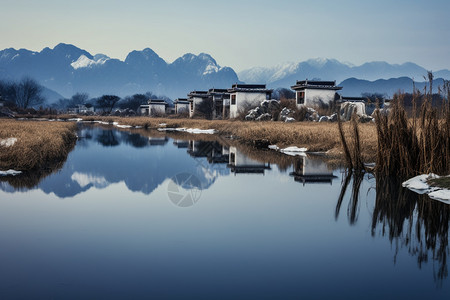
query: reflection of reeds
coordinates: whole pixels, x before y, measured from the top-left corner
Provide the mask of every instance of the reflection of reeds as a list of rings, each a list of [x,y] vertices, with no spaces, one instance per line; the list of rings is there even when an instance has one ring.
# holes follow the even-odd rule
[[[372,235],[375,236],[378,228],[382,236],[388,235],[390,241],[398,247],[400,245],[408,248],[410,254],[416,256],[419,267],[424,263],[428,261],[429,257],[438,264],[434,277],[440,286],[443,280],[448,277],[447,254],[448,256],[448,233],[450,218],[450,206],[440,202],[431,200],[425,195],[419,195],[406,189],[402,188],[399,181],[392,178],[378,176],[376,180],[377,182],[377,189],[376,200],[372,220]]]
[[[350,225],[354,225],[357,222],[359,205],[359,195],[360,187],[364,178],[363,173],[359,172],[355,172],[351,169],[347,169],[344,174],[344,178],[335,211],[335,218],[337,221],[343,201],[343,200],[348,188],[350,181],[352,181],[352,190],[347,210],[347,214]]]

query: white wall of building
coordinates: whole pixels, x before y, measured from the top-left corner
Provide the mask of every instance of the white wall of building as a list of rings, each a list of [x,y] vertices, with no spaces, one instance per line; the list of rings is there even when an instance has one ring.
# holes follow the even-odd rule
[[[159,104],[151,104],[150,102],[149,107],[149,111],[150,115],[165,115],[165,105]]]
[[[304,105],[311,107],[315,106],[319,106],[321,103],[325,104],[329,104],[333,101],[334,101],[335,94],[335,90],[312,89],[305,89],[305,100]]]
[[[235,118],[238,116],[239,112],[249,107],[255,107],[259,105],[262,101],[266,100],[266,93],[262,92],[254,93],[256,92],[236,92],[230,94],[230,118]],[[236,103],[233,105],[231,100],[234,94],[235,96],[236,94]]]
[[[189,117],[193,117],[195,113],[196,109],[196,105],[197,106],[206,98],[196,97],[192,97],[193,105],[189,110]]]
[[[189,111],[189,103],[177,103],[176,106],[176,112],[177,114],[188,113]]]

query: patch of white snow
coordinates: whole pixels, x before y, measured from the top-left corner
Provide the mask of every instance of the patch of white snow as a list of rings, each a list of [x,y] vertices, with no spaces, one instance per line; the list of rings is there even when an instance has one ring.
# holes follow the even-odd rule
[[[8,138],[6,139],[0,139],[0,146],[9,147],[13,146],[17,141],[17,138]]]
[[[22,173],[21,171],[18,171],[10,169],[11,170],[4,171],[0,171],[0,176],[8,176],[10,175],[15,176]]]

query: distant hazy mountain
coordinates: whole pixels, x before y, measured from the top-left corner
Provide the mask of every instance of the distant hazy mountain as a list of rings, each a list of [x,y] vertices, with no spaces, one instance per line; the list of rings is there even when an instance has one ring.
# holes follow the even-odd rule
[[[259,67],[253,68],[239,72],[239,79],[247,83],[267,83],[271,88],[284,87],[289,87],[294,84],[296,80],[313,79],[334,80],[338,83],[348,78],[355,78],[367,80],[372,80],[406,77],[413,78],[418,81],[422,81],[427,72],[426,69],[413,63],[395,64],[390,64],[386,62],[370,62],[359,66],[355,66],[332,59],[311,59],[306,61],[297,63],[287,63],[268,68]],[[434,73],[435,78],[439,78],[450,79],[450,70],[441,70]]]
[[[110,58],[102,54],[92,55],[88,52],[69,44],[59,44],[54,49],[46,48],[39,52],[35,52],[24,49],[16,50],[11,48],[0,51],[0,79],[19,79],[24,76],[30,76],[36,79],[44,86],[57,92],[66,97],[70,97],[77,92],[87,92],[91,96],[99,96],[103,94],[115,94],[122,96],[150,91],[156,94],[163,94],[172,98],[183,97],[191,90],[207,89],[212,87],[225,88],[239,80],[233,69],[219,66],[211,56],[203,53],[199,55],[187,54],[171,63],[167,63],[152,50],[148,48],[141,51],[131,51],[124,61]]]
[[[344,88],[339,92],[345,96],[361,96],[362,93],[378,93],[385,94],[389,97],[398,92],[405,92],[412,93],[413,89],[413,79],[406,77],[402,77],[398,78],[392,78],[387,80],[381,79],[374,81],[363,80],[354,78],[350,78],[345,80],[338,85]],[[437,87],[443,85],[443,78],[438,78],[433,81],[434,92],[437,93]],[[418,82],[415,82],[415,87],[422,92],[427,82],[424,82],[422,77],[422,81]]]

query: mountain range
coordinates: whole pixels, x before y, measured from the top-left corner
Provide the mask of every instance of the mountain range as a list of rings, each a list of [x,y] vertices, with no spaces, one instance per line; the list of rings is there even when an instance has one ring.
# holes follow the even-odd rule
[[[256,83],[265,83],[271,88],[288,88],[298,80],[311,79],[334,80],[344,87],[342,94],[349,96],[358,96],[364,92],[375,92],[391,95],[397,90],[412,91],[412,77],[417,81],[425,81],[426,69],[414,63],[392,64],[385,62],[371,62],[356,66],[333,59],[311,59],[303,62],[279,64],[273,67],[256,67],[236,73],[231,67],[221,67],[211,55],[203,53],[196,55],[188,53],[169,63],[149,48],[139,51],[135,50],[129,53],[124,61],[111,58],[103,54],[92,54],[73,45],[60,43],[52,49],[48,47],[39,52],[22,49],[17,50],[10,48],[0,51],[0,80],[16,80],[28,75],[40,82],[46,89],[44,95],[48,98],[50,103],[61,97],[69,97],[78,92],[86,92],[93,98],[107,93],[123,96],[150,91],[154,94],[165,95],[173,99],[185,96],[191,90],[206,90],[210,88],[228,88],[235,82]],[[450,79],[450,70],[441,70],[434,72],[435,78]]]
[[[91,55],[90,53],[75,46],[61,43],[52,49],[46,48],[39,52],[22,49],[18,50],[11,48],[0,51],[0,79],[9,80],[17,80],[24,76],[29,76],[35,79],[44,86],[66,97],[70,97],[77,92],[87,92],[92,97],[108,94],[123,96],[150,91],[155,94],[165,95],[172,98],[185,97],[189,91],[214,87],[230,86],[238,81],[237,75],[232,68],[219,66],[210,55],[203,53],[196,55],[188,53],[169,64],[149,48],[139,51],[133,51],[129,53],[124,61],[114,59],[102,54]]]
[[[257,67],[245,70],[238,73],[239,79],[247,83],[266,82],[268,86],[273,88],[282,87],[288,87],[294,84],[298,80],[310,79],[333,80],[339,83],[349,78],[355,78],[370,81],[375,81],[381,79],[387,79],[403,77],[413,78],[417,81],[424,81],[424,76],[428,75],[426,69],[416,64],[410,62],[402,64],[392,64],[382,61],[365,63],[359,66],[355,66],[348,63],[343,63],[333,59],[318,58],[296,63],[286,63],[271,67],[266,68],[262,67]],[[433,73],[435,78],[441,78],[450,79],[450,70],[441,70]],[[379,81],[377,84],[380,87]]]

